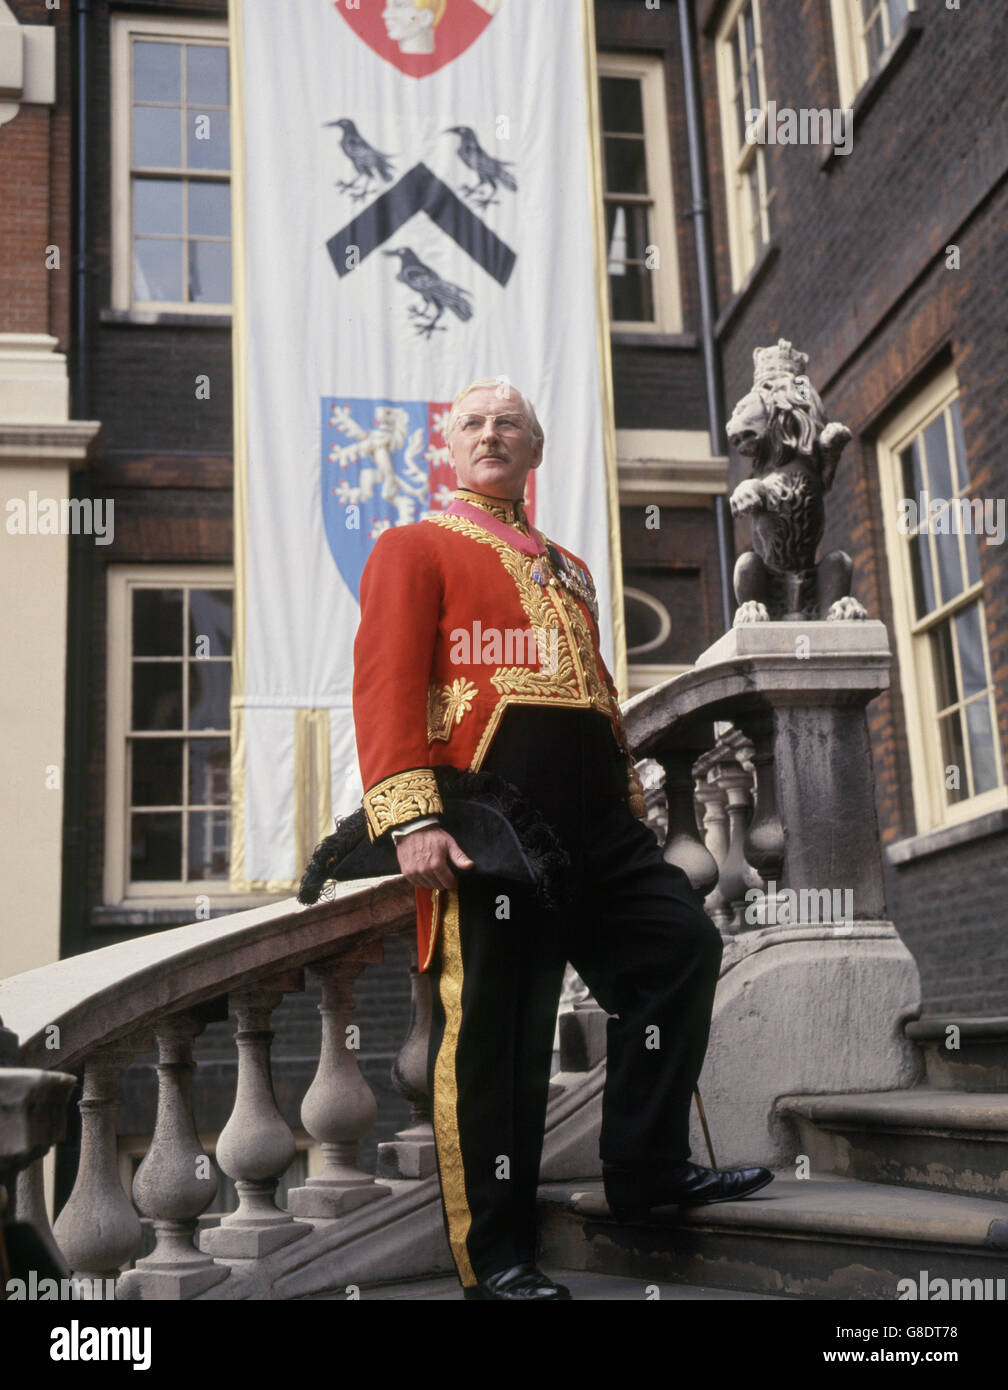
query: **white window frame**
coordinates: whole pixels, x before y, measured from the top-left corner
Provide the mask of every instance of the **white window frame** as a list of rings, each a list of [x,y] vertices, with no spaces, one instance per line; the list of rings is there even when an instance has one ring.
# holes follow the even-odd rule
[[[946,802],[944,762],[938,730],[938,706],[928,630],[915,634],[916,613],[908,538],[898,530],[899,502],[904,493],[899,456],[908,443],[962,395],[953,367],[942,373],[886,426],[877,439],[877,449],[886,551],[893,606],[893,620],[901,678],[917,834],[966,821],[1008,805],[1008,795],[994,689],[992,720],[999,786],[952,804]],[[988,671],[992,671],[983,581],[971,585],[938,611],[953,611],[978,598],[984,606],[981,628]]]
[[[862,18],[860,0],[830,0],[839,95],[841,107],[851,107],[858,92],[872,74],[869,65],[865,29]],[[884,62],[884,53],[892,43],[893,35],[889,30],[888,10],[883,3],[882,25],[886,41],[880,65]],[[917,9],[917,0],[907,0],[908,11],[912,12]]]
[[[599,52],[596,58],[599,82],[606,77],[638,79],[641,83],[645,160],[651,210],[648,241],[659,249],[659,267],[650,272],[655,315],[654,320],[611,320],[611,332],[630,331],[637,333],[678,334],[683,329],[679,263],[670,148],[668,134],[668,109],[662,58],[655,56]],[[601,134],[601,91],[599,97],[600,146],[603,163],[600,178],[604,198],[604,140]],[[608,249],[606,245],[606,293],[609,294]]]
[[[763,144],[756,142],[738,147],[736,134],[737,116],[734,101],[734,75],[732,61],[731,38],[742,11],[751,4],[753,13],[756,69],[760,108],[765,114],[767,110],[761,19],[759,0],[735,0],[725,12],[718,29],[715,47],[731,268],[732,289],[737,290],[770,240],[769,210],[776,190],[768,185],[766,150]],[[749,202],[745,181],[753,165],[757,173],[761,243],[758,248],[750,235],[750,221],[747,214]]]
[[[229,40],[228,23],[222,20],[169,17],[155,19],[148,16],[115,14],[110,17],[110,100],[112,156],[111,225],[112,252],[111,307],[115,310],[142,313],[180,313],[216,318],[231,316],[232,302],[217,304],[176,301],[138,301],[133,298],[132,175],[131,159],[132,105],[131,40],[136,35],[165,38],[177,42],[193,39]],[[233,170],[227,176],[233,189]]]
[[[129,731],[132,636],[130,617],[130,595],[135,588],[214,587],[235,591],[234,571],[229,567],[216,565],[111,565],[107,572],[107,642],[105,840],[103,892],[105,906],[153,907],[175,906],[201,895],[236,907],[236,895],[230,892],[227,880],[157,881],[131,884],[129,880],[129,794],[126,748]],[[253,902],[263,901],[262,895],[242,895]]]

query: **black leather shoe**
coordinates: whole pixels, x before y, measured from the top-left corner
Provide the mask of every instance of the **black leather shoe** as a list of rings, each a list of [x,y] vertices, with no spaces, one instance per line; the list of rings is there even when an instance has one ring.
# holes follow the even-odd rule
[[[564,1286],[556,1284],[532,1264],[524,1263],[493,1275],[474,1286],[464,1288],[463,1295],[466,1300],[513,1300],[552,1301],[572,1299],[569,1290]]]
[[[749,1196],[773,1181],[773,1173],[762,1166],[720,1171],[706,1168],[685,1160],[660,1172],[635,1170],[614,1165],[603,1165],[603,1172],[606,1197],[612,1213],[617,1219],[638,1219],[647,1215],[652,1208],[668,1205],[689,1206],[736,1200]]]

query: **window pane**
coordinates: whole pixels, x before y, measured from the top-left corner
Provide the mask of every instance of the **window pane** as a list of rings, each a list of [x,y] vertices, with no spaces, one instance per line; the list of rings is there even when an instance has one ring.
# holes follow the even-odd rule
[[[931,498],[949,499],[952,487],[947,445],[944,413],[931,422],[924,432],[924,444]]]
[[[648,192],[645,151],[643,142],[635,139],[607,138],[605,142],[605,168],[606,190],[612,193],[634,193],[643,194]]]
[[[648,221],[647,210],[641,205],[609,203],[607,207],[607,237],[608,253],[611,260],[643,260],[648,242]],[[616,266],[611,266],[611,270],[616,271]]]
[[[968,698],[987,688],[988,682],[982,642],[980,611],[980,604],[973,604],[956,615],[955,624],[964,696]]]
[[[231,668],[229,663],[208,661],[192,661],[189,667],[189,727],[194,730],[209,729],[228,731],[230,727]]]
[[[187,155],[188,167],[198,169],[228,170],[230,166],[229,112],[216,110],[201,112],[190,107],[187,112]]]
[[[985,698],[974,702],[965,707],[971,754],[974,786],[973,791],[977,795],[998,787],[998,775],[996,761],[996,753],[990,717],[989,701]]]
[[[651,272],[641,266],[627,265],[622,275],[611,275],[609,281],[612,292],[612,302],[611,313],[614,320],[626,322],[654,322],[654,311],[651,280]]]
[[[136,739],[131,742],[132,773],[131,784],[131,801],[134,806],[180,806],[182,802],[182,762],[183,744],[181,740],[169,739]]]
[[[139,234],[162,234],[181,235],[183,229],[182,220],[182,186],[180,181],[137,178],[134,182],[134,231]]]
[[[182,662],[141,663],[136,661],[133,665],[132,716],[132,729],[137,730],[182,730]]]
[[[733,88],[740,84],[743,72],[738,25],[734,24],[732,30],[731,44],[732,64],[732,78]]]
[[[136,588],[132,594],[132,648],[134,656],[180,656],[182,652],[182,613],[183,591],[179,589],[158,589]]]
[[[133,44],[133,102],[150,102],[181,103],[181,46],[177,44],[136,40]]]
[[[755,41],[753,7],[751,3],[745,7],[743,16],[744,22],[746,55],[747,61],[751,60],[755,50]]]
[[[927,536],[913,535],[909,542],[909,553],[917,617],[922,617],[936,607],[928,541]]]
[[[182,241],[154,238],[137,238],[134,243],[134,298],[140,301],[157,301],[180,302],[182,298]]]
[[[749,109],[754,110],[762,108],[763,103],[760,97],[757,66],[754,61],[750,66],[748,75]]]
[[[180,109],[176,107],[135,107],[133,114],[133,163],[137,166],[148,167],[179,168],[181,164],[181,132]]]
[[[194,812],[189,816],[188,879],[222,878],[227,876],[229,871],[229,813],[225,811]]]
[[[866,47],[869,70],[874,71],[884,50],[884,41],[881,10],[879,11],[875,20],[865,34]]]
[[[602,127],[605,132],[643,133],[644,129],[640,80],[635,78],[602,77],[601,82]]]
[[[190,621],[189,642],[188,648],[190,655],[203,655],[211,657],[231,656],[233,594],[231,590],[218,589],[202,590],[189,590]],[[207,638],[208,642],[197,647],[197,640],[201,637]]]
[[[943,765],[943,780],[946,784],[946,798],[949,805],[968,798],[967,773],[960,715],[958,710],[939,720]],[[948,787],[947,768],[954,768],[958,770],[958,787]]]
[[[231,296],[231,247],[229,242],[190,241],[189,246],[189,298],[191,302],[212,303],[229,303]]]
[[[192,181],[189,185],[189,231],[190,235],[229,236],[231,228],[230,211],[230,185],[226,183],[208,183]]]
[[[230,744],[228,739],[191,739],[189,745],[189,805],[196,806],[229,805]]]
[[[952,401],[949,411],[951,418],[955,455],[954,464],[958,490],[963,491],[968,488],[968,478],[967,457],[959,401]]]
[[[949,624],[943,623],[931,632],[931,640],[936,698],[938,710],[944,710],[958,701],[959,695],[954,665]]]
[[[894,35],[900,24],[907,14],[909,9],[907,0],[888,0],[889,25],[890,35]]]
[[[228,49],[222,45],[188,44],[187,49],[187,101],[190,106],[206,105],[227,107],[229,103],[228,78]]]
[[[920,438],[916,437],[899,455],[902,471],[904,494],[913,499],[916,506],[920,494],[924,489],[923,463],[920,446]]]
[[[957,534],[935,534],[933,539],[938,565],[942,601],[946,602],[958,595],[963,589],[962,567]],[[957,526],[958,522],[946,508],[941,517],[936,518],[935,525],[948,525],[951,529]]]
[[[130,877],[133,881],[180,880],[182,865],[182,846],[181,841],[182,813],[134,813],[131,819]]]
[[[964,543],[966,555],[968,583],[972,585],[979,582],[981,577],[980,570],[978,543],[974,535],[964,535]]]

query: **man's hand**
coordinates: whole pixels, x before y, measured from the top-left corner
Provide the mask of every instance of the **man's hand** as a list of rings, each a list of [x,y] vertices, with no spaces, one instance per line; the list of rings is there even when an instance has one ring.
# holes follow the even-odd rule
[[[409,883],[418,887],[453,890],[457,887],[457,880],[452,868],[467,869],[475,866],[450,834],[439,827],[432,827],[403,836],[397,843],[396,850],[401,871]]]

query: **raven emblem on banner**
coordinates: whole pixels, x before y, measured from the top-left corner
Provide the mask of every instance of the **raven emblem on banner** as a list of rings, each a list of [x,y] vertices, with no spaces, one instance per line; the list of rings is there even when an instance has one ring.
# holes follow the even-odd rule
[[[407,76],[421,78],[440,70],[467,50],[485,30],[500,7],[502,0],[372,0],[359,8],[347,5],[344,0],[334,0],[334,7],[355,32],[372,50]]]

